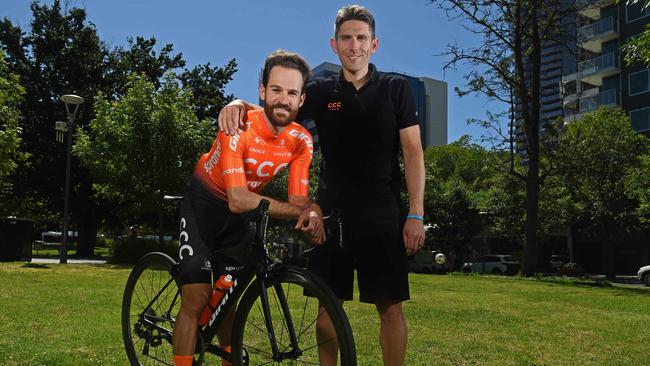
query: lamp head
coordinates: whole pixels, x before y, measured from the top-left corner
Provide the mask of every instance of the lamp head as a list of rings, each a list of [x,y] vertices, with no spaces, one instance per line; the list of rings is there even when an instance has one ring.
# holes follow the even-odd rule
[[[78,105],[84,102],[84,98],[81,97],[77,95],[71,94],[67,94],[60,97],[60,100],[66,104],[77,105]]]

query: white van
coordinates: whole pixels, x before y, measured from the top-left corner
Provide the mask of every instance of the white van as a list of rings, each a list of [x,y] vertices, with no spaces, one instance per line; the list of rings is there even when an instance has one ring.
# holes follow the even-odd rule
[[[408,257],[408,266],[409,272],[422,273],[447,273],[446,257],[443,253],[433,250],[419,250],[413,255]]]

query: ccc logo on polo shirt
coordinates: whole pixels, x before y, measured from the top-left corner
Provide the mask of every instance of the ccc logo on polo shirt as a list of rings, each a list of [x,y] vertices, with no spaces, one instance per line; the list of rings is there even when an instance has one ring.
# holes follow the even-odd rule
[[[340,109],[342,105],[342,102],[340,101],[336,102],[331,102],[327,104],[327,106],[328,110],[333,111],[341,110]]]

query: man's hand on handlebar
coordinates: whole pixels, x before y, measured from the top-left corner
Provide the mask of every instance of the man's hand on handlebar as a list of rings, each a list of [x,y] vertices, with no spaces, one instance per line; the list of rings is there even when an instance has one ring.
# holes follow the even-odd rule
[[[301,231],[310,237],[311,241],[316,245],[320,245],[324,243],[326,238],[325,234],[322,211],[318,205],[314,203],[311,203],[304,208],[301,213],[294,228]]]

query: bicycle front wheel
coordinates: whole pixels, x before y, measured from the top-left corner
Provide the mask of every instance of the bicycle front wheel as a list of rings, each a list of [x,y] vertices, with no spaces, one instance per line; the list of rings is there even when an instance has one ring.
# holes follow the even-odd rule
[[[138,262],[131,272],[126,285],[122,305],[122,330],[125,349],[131,365],[173,365],[172,335],[175,317],[180,308],[180,291],[172,273],[172,268],[176,261],[164,253],[149,253]]]
[[[254,281],[249,287],[239,303],[234,320],[232,338],[233,364],[242,366],[287,364],[294,365],[327,365],[319,356],[319,348],[326,349],[338,348],[337,364],[343,366],[356,366],[356,353],[354,341],[349,322],[338,299],[328,287],[311,273],[300,268],[288,266],[265,280],[266,292],[268,300],[268,313],[266,317],[259,280]],[[319,303],[323,306],[330,318],[336,335],[317,337],[316,329],[319,319],[326,315],[319,308]],[[269,319],[274,337],[270,336],[268,324]],[[278,347],[273,349],[271,341],[273,337]]]

